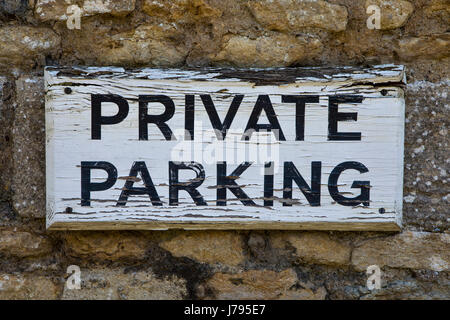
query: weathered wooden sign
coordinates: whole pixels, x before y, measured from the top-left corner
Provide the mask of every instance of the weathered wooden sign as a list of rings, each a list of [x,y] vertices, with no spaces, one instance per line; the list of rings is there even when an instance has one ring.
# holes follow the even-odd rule
[[[121,68],[45,68],[46,86],[47,227],[51,229],[271,229],[372,230],[399,230],[401,225],[404,127],[403,66],[383,65],[367,69],[345,68],[272,69],[260,70],[165,70],[155,69],[125,70]]]

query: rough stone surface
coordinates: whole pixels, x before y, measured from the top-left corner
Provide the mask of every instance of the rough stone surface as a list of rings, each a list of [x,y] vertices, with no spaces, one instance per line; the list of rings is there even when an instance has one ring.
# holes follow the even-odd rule
[[[393,237],[386,237],[371,239],[365,241],[354,249],[352,255],[352,265],[358,270],[362,271],[371,265],[377,265],[381,268],[385,266],[396,268],[423,269],[438,271],[448,271],[450,264],[450,234],[436,234],[420,232],[409,232],[407,231]]]
[[[205,0],[177,0],[171,1],[145,0],[143,6],[142,10],[150,16],[162,17],[171,21],[175,21],[179,23],[186,23],[200,21],[207,21],[221,16],[223,12],[219,8],[212,6]]]
[[[202,262],[213,264],[217,263],[234,266],[242,263],[244,259],[244,256],[242,248],[243,245],[239,234],[232,232],[190,232],[177,236],[174,238],[160,243],[161,247],[167,250],[177,257],[188,257],[196,260]]]
[[[304,263],[310,263],[330,265],[349,265],[351,253],[351,248],[348,244],[332,238],[328,233],[324,232],[280,232],[270,237],[272,238],[273,246],[277,248],[284,248],[287,246],[292,246],[295,250],[295,256],[300,259]]]
[[[68,59],[73,59],[74,55],[86,64],[107,65],[142,66],[159,66],[157,67],[179,66],[183,64],[188,51],[183,44],[183,34],[176,26],[169,24],[142,25],[134,29],[117,32],[112,22],[97,28],[98,20],[90,17],[87,21],[83,22],[83,30],[95,30],[95,32],[78,32],[74,34],[67,30],[64,25],[60,25],[61,31],[65,36],[62,45]]]
[[[11,65],[22,66],[33,66],[35,63],[44,64],[46,55],[55,55],[59,49],[60,39],[54,31],[48,28],[42,27],[20,26],[6,26],[4,27],[0,27],[0,69],[10,67]]]
[[[105,53],[104,61],[110,64],[119,64],[144,65],[149,63],[156,66],[177,66],[182,64],[186,56],[186,49],[180,43],[182,40],[182,35],[177,28],[171,25],[163,25],[159,25],[141,26],[131,33],[120,34],[113,36],[111,40],[117,42],[119,46]]]
[[[450,289],[450,282],[447,277],[441,281],[432,285],[415,281],[411,279],[404,281],[395,281],[386,286],[374,291],[361,296],[361,300],[448,300],[448,292]]]
[[[150,270],[143,272],[128,272],[123,269],[87,269],[81,268],[81,289],[69,289],[65,284],[62,299],[66,300],[160,300],[178,300],[184,298],[187,292],[186,290],[185,281],[174,276],[161,279],[157,278]]]
[[[37,18],[43,21],[56,20],[66,20],[67,18],[66,14],[68,7],[72,4],[68,4],[65,0],[53,1],[55,0],[36,0],[34,11]]]
[[[64,237],[64,246],[70,256],[101,259],[109,260],[124,259],[142,259],[145,255],[148,248],[149,240],[139,233],[131,232],[127,233],[115,232],[69,232]]]
[[[29,232],[24,231],[0,229],[0,254],[9,255],[20,257],[24,257],[37,256],[46,254],[50,254],[52,248],[51,244],[49,240],[43,236],[39,235],[35,235]]]
[[[314,38],[290,36],[282,34],[278,34],[273,36],[264,36],[253,39],[246,36],[234,36],[226,37],[220,51],[212,57],[212,61],[220,65],[232,65],[242,67],[248,67],[253,66],[257,63],[262,67],[266,67],[287,66],[304,62],[321,50],[321,45],[320,40]]]
[[[113,0],[115,1],[107,0],[86,0],[79,6],[79,1],[71,0],[37,0],[35,7],[35,14],[41,21],[58,20],[66,20],[71,15],[70,10],[68,13],[68,8],[73,5],[77,5],[81,11],[81,16],[90,16],[98,14],[109,14],[115,16],[123,16],[128,14],[135,9],[135,0]]]
[[[444,34],[438,34],[430,36],[414,37],[410,37],[402,39],[398,42],[398,47],[396,51],[399,56],[407,61],[416,58],[433,58],[438,59],[445,58],[450,56],[450,33],[446,33]]]
[[[414,11],[414,6],[410,2],[402,0],[367,0],[365,4],[366,9],[370,6],[376,6],[380,9],[381,17],[380,30],[386,30],[395,29],[403,26]]]
[[[310,0],[175,0],[171,1],[155,0],[54,0],[0,0],[0,299],[77,298],[145,299],[154,298],[183,299],[246,298],[263,299],[449,299],[449,221],[449,105],[448,92],[450,71],[449,40],[450,0]],[[179,230],[152,232],[45,232],[44,88],[42,78],[44,65],[113,65],[125,67],[181,67],[230,66],[238,67],[375,65],[385,63],[405,64],[407,72],[404,176],[403,233],[364,232],[222,231],[187,232]],[[75,291],[64,289],[66,266],[77,264],[82,269],[83,289]],[[373,291],[367,288],[366,264],[379,264],[382,269],[382,289]],[[381,30],[368,30],[366,8],[370,2],[381,7]],[[66,10],[73,3],[83,9],[80,30],[67,29]]]
[[[34,217],[45,217],[45,188],[45,124],[44,95],[44,86],[42,77],[29,77],[25,76],[20,78],[16,82],[16,90],[20,93],[17,97],[17,103],[14,110],[15,114],[12,132],[13,137],[13,149],[12,160],[14,166],[12,180],[12,203],[14,208],[21,216]]]
[[[49,300],[58,298],[59,294],[59,288],[51,280],[43,276],[21,275],[0,273],[0,300]]]
[[[207,287],[212,290],[214,294],[214,298],[223,300],[230,299],[252,299],[256,300],[269,299],[273,299],[288,300],[292,299],[313,300],[321,300],[325,298],[326,293],[324,287],[312,288],[310,284],[304,283],[298,280],[295,272],[291,268],[283,271],[278,272],[267,270],[252,270],[234,274],[216,273],[207,283]]]
[[[12,139],[11,126],[14,116],[14,112],[12,109],[12,105],[11,101],[14,90],[10,81],[5,77],[0,77],[0,151],[0,201],[6,200],[9,196],[11,185],[11,180],[10,173],[12,165],[11,158]]]
[[[26,11],[28,7],[29,1],[30,0],[1,0],[0,3],[0,17],[3,16],[11,16],[9,15],[18,16],[22,16]]]
[[[347,23],[347,9],[343,6],[332,4],[326,1],[296,0],[281,0],[277,1],[265,0],[260,0],[256,1],[250,1],[246,4],[259,23],[270,30],[297,32],[303,31],[307,27],[323,29],[336,32],[345,30]]]
[[[101,14],[105,13],[110,14],[116,16],[120,16],[125,15],[131,12],[135,9],[135,4],[136,0],[117,0],[113,1],[109,0],[85,0],[82,8],[85,13],[89,15]]]
[[[404,222],[408,227],[421,231],[429,231],[440,232],[448,230],[449,224],[449,172],[450,164],[448,160],[448,151],[450,147],[448,136],[450,121],[447,115],[449,111],[448,87],[448,80],[436,83],[426,81],[419,81],[408,83],[405,94],[406,104],[404,184]]]
[[[450,1],[448,0],[431,0],[427,6],[425,7],[425,11],[428,16],[432,16],[436,14],[448,17],[450,13]]]

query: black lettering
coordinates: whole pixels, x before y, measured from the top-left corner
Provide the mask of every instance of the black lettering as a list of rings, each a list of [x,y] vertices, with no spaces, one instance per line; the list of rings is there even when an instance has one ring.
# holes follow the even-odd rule
[[[305,112],[305,103],[319,103],[319,96],[313,96],[291,95],[282,95],[282,103],[296,103],[296,141],[304,141],[304,134]]]
[[[165,122],[172,118],[174,114],[175,110],[175,106],[171,98],[165,95],[139,95],[139,140],[148,140],[148,124],[152,123],[156,124],[164,136],[166,140],[176,140],[172,133],[171,129],[169,127]],[[159,102],[165,106],[165,110],[162,114],[158,115],[148,115],[148,103],[153,102]]]
[[[114,94],[91,94],[91,139],[96,140],[101,140],[101,125],[110,125],[119,123],[124,120],[127,116],[129,111],[129,107],[128,103],[125,99],[118,95]],[[104,102],[108,102],[115,103],[119,108],[118,113],[113,116],[101,116],[101,104]]]
[[[195,189],[202,184],[205,179],[205,172],[203,167],[200,163],[194,162],[175,162],[169,161],[169,204],[173,206],[178,206],[178,194],[180,190],[183,190],[189,193],[189,194],[194,201],[197,206],[206,206],[207,204],[200,193]],[[179,182],[179,170],[185,170],[185,169],[194,171],[196,174],[196,178],[192,179],[188,182]]]
[[[129,178],[126,182],[123,188],[116,206],[125,206],[129,196],[132,195],[141,195],[148,194],[154,206],[161,206],[162,204],[155,188],[153,182],[146,166],[145,162],[141,161],[137,161],[133,163],[133,164],[129,174]],[[136,179],[139,172],[145,187],[132,187]]]
[[[349,198],[345,197],[339,193],[338,186],[338,179],[342,172],[348,169],[353,169],[358,171],[361,173],[365,173],[369,171],[362,163],[353,161],[350,161],[341,163],[334,168],[329,177],[328,184],[328,189],[331,197],[338,203],[345,206],[356,206],[362,203],[365,206],[369,206],[370,202],[370,181],[354,181],[351,188],[360,188],[361,192],[359,196],[353,198]]]
[[[254,206],[256,205],[247,195],[237,183],[235,182],[246,169],[251,166],[251,162],[245,162],[241,164],[228,176],[226,173],[226,162],[218,162],[217,165],[217,206],[226,206],[226,194],[227,188],[246,206]]]
[[[294,180],[301,191],[304,195],[311,206],[320,206],[321,170],[321,161],[316,161],[311,163],[311,189],[308,185],[292,162],[284,162],[284,170],[283,201],[283,206],[293,206],[290,202],[285,200],[292,200],[292,181]]]
[[[115,183],[117,179],[117,170],[114,165],[108,162],[102,161],[81,161],[81,206],[90,206],[90,195],[91,191],[103,191],[108,189],[112,187]],[[106,181],[97,183],[91,182],[91,169],[97,169],[106,171],[108,175]]]
[[[186,95],[185,98],[185,140],[194,140],[194,126],[195,106],[195,96],[193,95]]]
[[[338,95],[334,96],[330,96],[329,99],[328,127],[328,140],[333,141],[342,141],[357,140],[361,140],[361,132],[338,132],[338,121],[357,121],[357,113],[353,112],[352,113],[344,112],[338,112],[338,105],[344,103],[361,103],[365,99],[361,96],[349,95]]]
[[[259,95],[249,119],[243,136],[241,140],[250,140],[251,136],[254,131],[258,132],[261,130],[273,131],[274,130],[277,140],[282,141],[286,141],[286,140],[281,128],[269,97],[269,95]],[[262,110],[264,110],[267,116],[268,120],[270,124],[257,124],[259,118],[261,114]]]
[[[212,125],[215,130],[216,135],[218,140],[224,140],[226,136],[227,130],[229,129],[234,118],[243,99],[244,95],[236,95],[233,99],[230,106],[223,123],[221,122],[216,109],[210,95],[200,95],[201,98],[206,110]]]
[[[270,161],[272,162],[269,162],[265,163],[264,168],[264,206],[273,206],[274,181],[274,162]]]

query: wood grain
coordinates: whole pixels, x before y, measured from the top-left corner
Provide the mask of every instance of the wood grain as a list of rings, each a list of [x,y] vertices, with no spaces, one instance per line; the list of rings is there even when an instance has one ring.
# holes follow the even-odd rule
[[[124,229],[140,229],[163,230],[174,228],[191,229],[266,229],[375,230],[397,231],[401,229],[403,177],[404,101],[402,86],[405,80],[404,66],[383,65],[370,68],[310,68],[250,70],[197,69],[154,69],[126,70],[122,68],[103,67],[99,68],[47,67],[45,72],[46,96],[47,228],[54,230],[83,229],[97,230]],[[167,123],[175,134],[177,141],[166,141],[156,125],[148,126],[148,141],[138,140],[138,95],[168,95],[175,103],[175,113]],[[198,189],[208,206],[196,206],[187,192],[179,191],[179,206],[168,206],[169,186],[168,161],[196,161],[204,166],[206,178]],[[128,100],[129,115],[119,124],[102,126],[102,140],[91,140],[91,94],[117,94]],[[283,165],[284,161],[292,161],[307,183],[311,183],[311,162],[318,161],[322,163],[320,206],[311,206],[294,182],[292,207],[283,206]],[[105,191],[92,192],[91,206],[81,206],[80,185],[80,161],[108,161],[117,168],[119,178],[113,187]],[[355,170],[347,170],[339,177],[339,191],[347,197],[356,197],[361,190],[350,187],[355,180],[370,180],[370,205],[344,206],[335,202],[329,194],[327,184],[330,173],[337,165],[346,161],[358,161],[368,168],[369,172],[361,174]],[[241,136],[259,95],[268,95],[287,141],[280,141],[270,132],[254,133],[249,141],[242,141]],[[358,95],[364,97],[361,104],[340,104],[339,112],[358,112],[358,121],[339,122],[339,131],[361,132],[361,141],[328,141],[328,97],[337,95]],[[242,162],[251,158],[253,163],[236,181],[257,206],[245,206],[227,189],[227,206],[216,206],[217,176],[216,169],[217,161],[224,160],[226,155],[228,175]],[[163,206],[153,206],[148,195],[131,196],[125,207],[116,205],[134,161],[145,161]],[[201,94],[210,94],[222,122],[235,95],[240,94],[244,97],[224,141],[218,141],[200,97]],[[295,141],[295,103],[281,103],[281,95],[319,95],[319,103],[306,104],[304,141]],[[186,94],[195,95],[195,141],[184,141],[185,99]],[[263,207],[264,164],[268,161],[275,161],[273,207]],[[92,181],[102,182],[106,175],[100,170],[92,170]],[[164,110],[161,104],[149,104],[149,113],[158,114]],[[118,108],[111,104],[104,111],[114,115]],[[186,172],[179,180],[192,178],[192,173]],[[259,123],[268,123],[263,111]],[[134,186],[143,186],[137,178]],[[216,154],[220,148],[225,154]],[[72,89],[68,95],[66,88]]]

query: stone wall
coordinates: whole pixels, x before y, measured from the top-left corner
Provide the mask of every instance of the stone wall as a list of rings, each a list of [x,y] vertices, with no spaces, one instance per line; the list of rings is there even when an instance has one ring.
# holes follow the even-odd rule
[[[449,186],[448,91],[450,67],[449,0],[175,0],[171,1],[157,0],[0,0],[0,299],[206,299],[223,298],[282,299],[450,299],[450,279]],[[399,63],[407,66],[404,201],[404,231],[399,233],[361,232],[225,231],[109,232],[45,232],[45,154],[43,65],[116,65],[129,67],[230,66],[241,67],[369,65],[380,63]],[[382,271],[382,289],[371,291],[366,288],[366,266],[378,264]],[[81,266],[82,290],[68,290],[65,286],[67,266]],[[70,3],[82,8],[81,29],[68,29],[66,10]],[[366,7],[377,4],[382,10],[380,29],[368,29]]]

